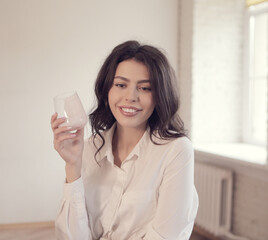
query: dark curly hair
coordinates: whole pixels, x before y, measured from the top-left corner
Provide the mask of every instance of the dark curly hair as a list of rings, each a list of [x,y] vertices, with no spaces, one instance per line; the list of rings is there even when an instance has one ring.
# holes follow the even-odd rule
[[[157,144],[152,138],[153,135],[159,138],[164,139],[178,138],[186,135],[183,122],[182,121],[178,114],[179,104],[179,98],[175,75],[173,70],[164,54],[155,47],[147,45],[142,45],[136,41],[127,41],[115,47],[105,61],[98,74],[95,85],[95,92],[97,100],[97,107],[89,116],[92,128],[93,137],[99,136],[102,140],[102,145],[97,149],[96,155],[104,145],[105,141],[100,132],[110,129],[116,120],[113,115],[109,107],[108,100],[108,94],[113,84],[115,73],[119,63],[126,60],[131,59],[144,64],[148,68],[153,97],[155,102],[155,108],[147,123],[150,130],[150,137],[153,142]]]

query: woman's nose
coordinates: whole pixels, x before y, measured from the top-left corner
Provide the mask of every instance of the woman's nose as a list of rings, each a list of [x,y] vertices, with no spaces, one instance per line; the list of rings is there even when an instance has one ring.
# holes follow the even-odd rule
[[[134,88],[129,88],[126,93],[125,100],[129,102],[135,102],[139,101],[139,93],[137,88],[135,87],[136,88],[132,87]]]

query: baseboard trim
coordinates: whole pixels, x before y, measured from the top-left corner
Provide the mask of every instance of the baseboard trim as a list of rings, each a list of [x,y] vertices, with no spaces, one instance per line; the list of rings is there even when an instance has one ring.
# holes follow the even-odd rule
[[[41,228],[50,227],[54,227],[54,221],[48,221],[46,222],[34,222],[20,223],[4,224],[0,224],[0,230],[9,229],[17,229],[34,228]]]

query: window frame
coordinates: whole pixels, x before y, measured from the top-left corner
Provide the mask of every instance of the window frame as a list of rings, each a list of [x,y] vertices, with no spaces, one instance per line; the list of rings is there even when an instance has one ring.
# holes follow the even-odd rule
[[[260,146],[267,147],[267,141],[263,143],[254,140],[251,133],[252,132],[247,129],[251,129],[252,124],[251,117],[251,110],[252,106],[251,85],[252,83],[249,75],[250,71],[249,71],[252,59],[251,60],[252,53],[249,52],[253,47],[249,45],[255,42],[249,39],[251,38],[250,31],[250,17],[265,13],[268,13],[268,2],[264,2],[250,7],[245,10],[244,25],[244,66],[243,73],[244,79],[243,102],[243,113],[242,142],[254,145],[258,145]]]

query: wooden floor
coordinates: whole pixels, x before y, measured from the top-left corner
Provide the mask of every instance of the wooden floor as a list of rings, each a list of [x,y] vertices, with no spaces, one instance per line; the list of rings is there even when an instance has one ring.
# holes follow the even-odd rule
[[[55,234],[54,227],[42,227],[38,228],[30,228],[10,229],[0,229],[0,240],[56,240]]]
[[[40,227],[21,227],[17,229],[16,228],[8,229],[0,229],[0,240],[56,240],[54,227],[50,226],[44,226]],[[190,239],[191,240],[207,240],[207,238],[200,236],[198,233],[194,232],[193,233]]]

